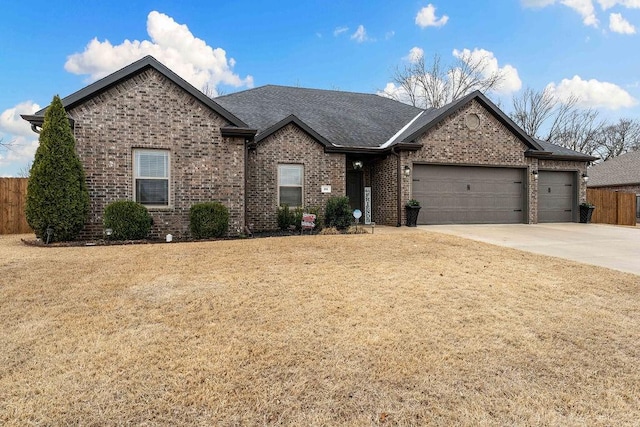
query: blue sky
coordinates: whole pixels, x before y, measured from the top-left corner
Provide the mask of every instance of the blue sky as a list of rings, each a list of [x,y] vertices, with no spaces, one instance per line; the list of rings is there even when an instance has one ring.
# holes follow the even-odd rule
[[[597,108],[605,118],[615,119],[619,117],[640,118],[640,60],[638,54],[640,23],[640,0],[505,0],[478,2],[457,0],[401,1],[368,0],[364,1],[238,1],[228,2],[194,1],[185,2],[136,0],[99,2],[69,0],[63,4],[34,0],[27,2],[8,2],[2,6],[2,31],[0,37],[0,139],[13,143],[10,150],[0,148],[0,176],[15,176],[28,167],[37,146],[37,137],[18,116],[47,106],[54,94],[65,96],[149,53],[200,89],[206,84],[227,93],[267,84],[276,84],[375,93],[387,88],[395,67],[409,63],[411,51],[424,53],[426,59],[438,53],[446,63],[454,60],[454,52],[466,50],[485,57],[506,75],[504,87],[492,95],[508,113],[511,96],[529,87],[540,91],[550,84],[561,101],[571,93],[580,97],[582,106]]]

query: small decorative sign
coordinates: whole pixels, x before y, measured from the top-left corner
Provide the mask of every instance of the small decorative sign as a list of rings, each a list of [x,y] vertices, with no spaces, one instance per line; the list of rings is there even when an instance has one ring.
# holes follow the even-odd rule
[[[331,185],[322,185],[321,188],[321,193],[331,193]]]
[[[371,215],[371,187],[364,187],[364,223],[368,225],[371,224],[372,220]]]
[[[313,230],[315,227],[316,214],[304,213],[303,213],[302,217],[301,226],[302,230]]]
[[[361,218],[362,214],[362,213],[359,209],[355,209],[353,212],[353,215],[356,220],[359,220]]]

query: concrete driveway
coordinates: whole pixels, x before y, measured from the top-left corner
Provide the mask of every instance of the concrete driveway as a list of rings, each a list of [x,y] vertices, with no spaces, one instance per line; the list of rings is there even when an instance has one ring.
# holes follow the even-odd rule
[[[462,237],[540,254],[548,255],[636,274],[640,276],[640,227],[627,227],[597,224],[560,223],[546,224],[473,225],[436,225],[418,226],[423,230],[456,235]]]

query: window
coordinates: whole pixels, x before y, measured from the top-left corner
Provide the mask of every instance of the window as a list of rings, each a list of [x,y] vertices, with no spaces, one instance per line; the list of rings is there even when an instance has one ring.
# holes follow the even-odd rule
[[[169,152],[164,150],[134,150],[134,173],[135,201],[144,205],[165,206],[169,206]]]
[[[278,165],[278,183],[279,205],[287,204],[291,207],[299,207],[303,206],[303,173],[304,175],[303,165],[285,164]]]
[[[640,194],[637,194],[636,197],[636,218],[640,219]]]

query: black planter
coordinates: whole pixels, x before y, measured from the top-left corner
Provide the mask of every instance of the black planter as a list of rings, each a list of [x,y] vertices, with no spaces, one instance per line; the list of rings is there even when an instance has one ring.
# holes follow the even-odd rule
[[[417,223],[418,215],[421,208],[421,206],[405,206],[406,212],[406,226],[412,227],[416,227]]]
[[[580,207],[580,223],[590,223],[592,216],[595,207],[581,206]]]

